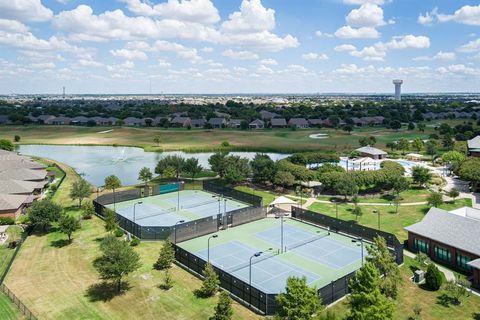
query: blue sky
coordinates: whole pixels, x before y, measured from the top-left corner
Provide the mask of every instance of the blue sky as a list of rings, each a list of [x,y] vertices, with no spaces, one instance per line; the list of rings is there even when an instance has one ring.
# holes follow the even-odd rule
[[[374,93],[393,91],[392,78],[404,79],[404,92],[478,92],[480,87],[480,1],[420,0],[103,0],[0,0],[0,93],[60,93],[64,85],[69,93],[149,93],[160,93],[314,93],[319,92]]]

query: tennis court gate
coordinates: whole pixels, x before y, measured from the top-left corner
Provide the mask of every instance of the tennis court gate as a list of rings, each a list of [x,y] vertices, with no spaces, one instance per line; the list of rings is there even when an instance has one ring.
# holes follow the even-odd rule
[[[403,264],[403,246],[394,234],[389,233],[379,230],[357,224],[353,222],[338,219],[319,213],[299,208],[300,207],[292,207],[292,217],[304,221],[324,227],[329,227],[331,231],[346,234],[353,237],[360,238],[373,242],[375,237],[379,236],[385,239],[391,252],[395,257],[397,264]]]

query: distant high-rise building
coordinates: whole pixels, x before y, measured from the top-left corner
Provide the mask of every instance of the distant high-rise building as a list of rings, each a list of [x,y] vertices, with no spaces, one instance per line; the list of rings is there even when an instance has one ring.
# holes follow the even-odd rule
[[[66,95],[65,89],[65,86],[63,86],[63,93],[62,96],[64,100]]]
[[[400,101],[401,101],[401,87],[403,83],[403,80],[397,79],[393,80],[393,82],[395,86],[395,100]]]

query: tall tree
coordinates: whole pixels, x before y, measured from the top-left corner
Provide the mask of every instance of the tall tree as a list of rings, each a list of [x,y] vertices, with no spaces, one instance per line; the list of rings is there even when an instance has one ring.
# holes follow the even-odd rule
[[[0,150],[13,151],[14,151],[15,147],[13,143],[9,140],[5,139],[0,139]]]
[[[443,197],[441,193],[437,192],[434,192],[430,194],[427,199],[428,204],[434,207],[438,207],[443,204]]]
[[[70,192],[70,196],[73,200],[77,200],[78,198],[79,203],[79,207],[81,207],[83,199],[89,197],[91,193],[91,187],[89,183],[84,179],[80,179],[75,181],[72,185],[71,191]]]
[[[254,158],[250,163],[252,170],[253,181],[261,183],[271,182],[275,176],[276,170],[275,162],[266,154],[261,154],[257,153]]]
[[[316,288],[308,286],[305,277],[300,278],[298,277],[289,277],[286,284],[285,293],[277,295],[276,300],[278,305],[277,310],[277,317],[280,319],[290,320],[311,319],[313,315],[321,311],[322,307],[321,299],[317,293]]]
[[[356,272],[355,277],[350,280],[350,287],[352,292],[348,299],[349,313],[346,319],[349,320],[380,320],[393,319],[394,304],[381,293],[380,286],[380,275],[377,269],[373,263],[368,262]]]
[[[295,178],[290,172],[284,171],[277,171],[274,177],[274,184],[277,185],[282,186],[283,188],[291,186],[295,183]]]
[[[344,196],[346,201],[348,195],[349,196],[353,196],[357,194],[358,194],[359,188],[355,181],[347,174],[342,174],[339,178],[334,184],[334,188],[339,194]]]
[[[218,276],[214,270],[213,266],[209,263],[207,263],[203,272],[204,277],[201,288],[196,290],[195,293],[197,296],[204,297],[211,297],[218,291],[220,282]]]
[[[448,196],[453,199],[453,202],[455,202],[455,200],[460,194],[459,190],[456,188],[451,188],[448,193]]]
[[[400,285],[401,281],[400,271],[394,257],[389,251],[386,240],[382,237],[379,236],[374,238],[374,244],[371,246],[367,246],[368,255],[367,256],[366,261],[370,262],[376,267],[380,274],[384,276],[381,280],[380,288],[382,293],[389,298],[396,299],[398,292],[398,286]]]
[[[147,187],[147,183],[153,178],[153,175],[151,171],[148,167],[143,167],[139,172],[138,180],[143,181],[145,185],[145,189]]]
[[[109,175],[111,176],[107,176],[104,181],[104,185],[105,189],[110,190],[112,190],[114,198],[114,209],[115,207],[116,200],[115,197],[116,195],[114,191],[122,186],[121,183],[120,179],[116,176],[114,175]]]
[[[211,318],[210,316],[209,320],[231,320],[233,315],[232,300],[228,292],[224,291],[222,291],[220,295],[219,300],[215,308],[215,313]]]
[[[461,163],[461,164],[458,170],[458,174],[460,177],[462,179],[470,182],[472,186],[472,190],[476,192],[478,185],[480,181],[480,158],[470,158]]]
[[[422,140],[419,138],[417,138],[413,140],[412,144],[412,148],[418,152],[419,152],[424,148],[424,144]]]
[[[247,158],[243,158],[239,156],[229,156],[225,158],[225,175],[224,177],[227,183],[233,184],[241,182],[246,180],[250,176],[251,172],[249,161]]]
[[[63,212],[63,208],[59,205],[55,203],[50,200],[35,201],[27,210],[29,219],[31,223],[35,226],[40,226],[44,230],[54,222],[57,222],[60,218]]]
[[[165,240],[160,251],[159,257],[153,266],[155,269],[160,270],[168,269],[172,267],[172,264],[175,260],[175,252],[173,247],[172,244],[168,238],[167,240]]]
[[[199,163],[198,159],[193,157],[186,160],[184,166],[184,171],[188,174],[189,174],[192,180],[194,180],[196,175],[200,173],[203,169],[203,168]]]
[[[154,143],[158,146],[157,147],[159,146],[161,141],[161,137],[157,135],[157,137],[156,135],[153,139]]]
[[[418,166],[414,166],[411,171],[412,171],[412,181],[420,186],[423,186],[431,180],[432,176],[432,174],[429,169],[424,167]]]
[[[427,287],[431,290],[435,291],[439,290],[441,286],[443,283],[443,279],[442,275],[439,270],[434,263],[430,263],[427,268],[427,271],[425,275],[425,283]]]
[[[119,240],[112,236],[108,236],[101,241],[100,248],[102,255],[94,260],[93,264],[103,280],[113,280],[116,284],[117,288],[117,292],[121,292],[121,282],[123,277],[136,270],[141,266],[140,257],[126,241]]]
[[[409,184],[408,180],[404,177],[400,176],[396,176],[394,177],[393,177],[391,182],[394,195],[396,202],[395,200],[396,206],[396,213],[398,213],[398,208],[400,201],[400,193],[408,189],[409,185]]]
[[[402,151],[402,154],[406,154],[404,153],[409,150],[410,146],[410,145],[409,141],[405,138],[401,138],[398,142],[397,144],[397,148]]]
[[[116,213],[114,211],[107,208],[104,213],[104,226],[106,231],[111,233],[112,232],[118,228],[118,222],[116,217]]]
[[[178,180],[181,173],[184,168],[185,163],[185,159],[179,156],[175,155],[169,155],[164,158],[158,161],[157,165],[155,169],[155,173],[162,175],[163,175],[167,168],[173,168],[175,171],[175,175],[177,180]]]
[[[72,216],[67,214],[63,214],[59,220],[58,225],[61,232],[67,235],[69,242],[73,241],[72,240],[72,236],[73,232],[77,231],[81,227],[80,222],[78,219]]]
[[[211,170],[216,173],[222,178],[224,177],[225,173],[225,158],[227,157],[228,153],[222,152],[218,152],[210,156],[209,160],[208,160]]]

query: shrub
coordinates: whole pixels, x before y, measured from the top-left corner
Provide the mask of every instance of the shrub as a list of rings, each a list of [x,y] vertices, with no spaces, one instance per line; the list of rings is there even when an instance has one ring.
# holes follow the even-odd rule
[[[0,217],[0,225],[11,225],[15,224],[15,219],[8,217]]]
[[[134,238],[130,241],[130,245],[133,246],[138,246],[140,244],[140,240],[138,238]]]
[[[231,144],[227,141],[223,141],[221,144],[222,147],[229,147],[230,145]]]
[[[426,276],[425,274],[426,285],[429,289],[435,291],[439,290],[443,282],[443,278],[442,275],[436,266],[432,263],[431,262],[428,266]]]
[[[116,229],[114,233],[115,237],[122,237],[124,234],[123,230],[119,229]]]

